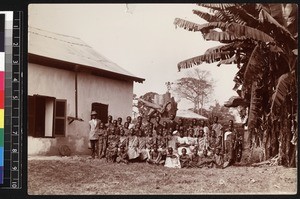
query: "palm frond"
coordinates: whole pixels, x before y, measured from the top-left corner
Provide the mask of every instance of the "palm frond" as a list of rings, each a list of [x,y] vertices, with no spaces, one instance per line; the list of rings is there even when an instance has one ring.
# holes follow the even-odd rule
[[[298,5],[296,4],[285,4],[283,13],[283,17],[285,20],[286,27],[289,32],[293,35],[297,35],[298,33]]]
[[[267,34],[257,29],[247,26],[241,25],[237,23],[232,23],[216,22],[206,23],[201,25],[183,19],[177,18],[174,21],[174,26],[186,29],[190,31],[200,31],[205,34],[209,33],[209,29],[210,30],[217,28],[220,28],[221,30],[229,32],[229,33],[237,36],[238,37],[244,37],[259,41],[266,42],[274,42],[273,38]]]
[[[275,19],[266,11],[263,9],[262,9],[259,14],[259,19],[261,22],[262,23],[268,23],[273,25],[277,28],[272,28],[275,33],[275,37],[276,35],[278,39],[288,39],[290,43],[295,43],[296,41],[291,33]],[[286,38],[282,38],[283,35]]]
[[[233,56],[230,58],[225,60],[221,60],[217,65],[217,66],[221,66],[223,64],[236,64],[237,62],[235,54],[234,56]]]
[[[241,36],[245,36],[245,37],[253,39],[258,41],[267,42],[274,42],[274,39],[269,35],[255,28],[249,27],[250,26],[245,26],[235,23],[230,23],[227,27],[227,31],[241,37]]]
[[[214,22],[202,24],[202,25],[182,19],[178,18],[175,18],[174,23],[174,24],[176,28],[178,27],[183,28],[190,31],[201,31],[203,33],[207,33],[209,29],[219,28],[221,29],[225,29],[227,25],[226,23],[220,22]]]
[[[229,51],[229,48],[230,50],[233,46],[234,48],[235,43],[231,43],[229,44],[223,45],[212,47],[206,50],[204,54],[219,53],[217,52],[225,51]]]
[[[220,4],[215,3],[211,4],[205,3],[201,3],[197,5],[208,8],[214,10],[224,10],[230,7],[232,7],[236,6],[236,4],[230,3],[218,3]]]
[[[248,104],[244,99],[238,96],[231,96],[233,97],[229,98],[229,100],[224,103],[224,106],[227,107],[234,107],[243,106],[247,106]]]
[[[215,22],[220,20],[215,16],[208,13],[203,12],[198,10],[193,10],[193,13],[203,19],[207,21],[208,22]]]
[[[190,68],[194,66],[202,64],[203,62],[210,63],[211,63],[225,59],[231,58],[230,57],[234,54],[230,51],[226,51],[224,52],[214,53],[201,55],[201,56],[194,57],[183,61],[179,63],[178,64],[178,69],[179,71],[182,69]]]
[[[255,45],[257,46],[254,48],[246,66],[244,74],[244,82],[247,86],[247,84],[251,84],[252,80],[254,80],[258,78],[261,78],[260,75],[262,71],[264,66],[266,66],[266,63],[265,58],[263,54],[263,52],[259,45]]]
[[[280,107],[285,100],[285,99],[289,92],[289,87],[291,83],[291,79],[292,73],[285,73],[279,77],[278,82],[276,86],[276,89],[272,96],[271,112],[272,110],[273,112],[275,105],[279,107]]]
[[[241,36],[239,37],[234,34],[227,32],[222,32],[212,31],[208,33],[203,36],[205,40],[218,41],[222,43],[228,43],[238,40],[243,40],[248,39],[244,36]]]

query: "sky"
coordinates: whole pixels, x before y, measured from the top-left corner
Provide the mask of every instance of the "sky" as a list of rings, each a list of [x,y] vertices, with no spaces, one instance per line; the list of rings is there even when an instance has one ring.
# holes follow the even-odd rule
[[[201,24],[206,22],[192,13],[192,9],[199,9],[200,7],[194,4],[82,4],[29,4],[29,20],[28,25],[34,27],[57,33],[78,37],[97,51],[97,52],[111,60],[136,76],[147,79],[144,83],[134,83],[134,93],[139,96],[151,91],[161,94],[165,93],[167,89],[165,82],[174,82],[178,79],[185,76],[188,71],[194,69],[185,69],[178,73],[177,63],[186,59],[203,54],[207,48],[219,45],[219,42],[205,41],[200,32],[192,32],[179,28],[176,29],[173,23],[175,18],[181,18]],[[215,83],[211,103],[206,105],[206,107],[213,104],[217,101],[222,104],[232,96],[237,94],[232,89],[234,85],[233,78],[237,71],[236,65],[224,65],[217,67],[217,63],[212,64],[204,64],[195,67],[211,72],[211,77]],[[178,107],[182,109],[192,108],[193,104],[189,103],[185,100],[175,99],[178,100]]]

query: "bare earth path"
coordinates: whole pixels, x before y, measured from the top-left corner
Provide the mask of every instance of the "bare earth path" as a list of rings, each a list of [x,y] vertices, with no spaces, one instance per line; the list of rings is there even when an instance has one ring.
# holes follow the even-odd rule
[[[254,194],[295,194],[297,189],[297,168],[271,167],[266,166],[260,167],[231,167],[224,169],[210,169],[206,168],[198,169],[172,169],[154,166],[143,163],[134,163],[129,165],[106,163],[105,160],[91,160],[84,156],[60,157],[53,156],[49,157],[29,157],[28,164],[28,195],[39,195],[66,194],[70,195],[119,194],[220,194],[224,193],[231,194],[239,194],[243,193]]]

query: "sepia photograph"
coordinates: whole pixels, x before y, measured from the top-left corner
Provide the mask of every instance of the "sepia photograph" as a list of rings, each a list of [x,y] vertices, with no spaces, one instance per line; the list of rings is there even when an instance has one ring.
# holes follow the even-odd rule
[[[289,195],[297,193],[298,119],[297,77],[298,57],[298,5],[286,3],[269,4],[265,3],[201,3],[197,4],[29,4],[28,9],[28,169],[28,195],[219,195],[264,194]]]

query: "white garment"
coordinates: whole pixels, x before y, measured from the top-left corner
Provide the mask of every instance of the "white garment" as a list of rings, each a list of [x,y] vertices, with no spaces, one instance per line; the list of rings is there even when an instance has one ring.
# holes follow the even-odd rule
[[[179,158],[177,154],[173,154],[177,157],[176,158],[166,157],[165,165],[163,166],[170,168],[181,168],[180,162]]]
[[[226,131],[224,135],[224,140],[227,140],[227,136],[233,133],[230,131]]]

